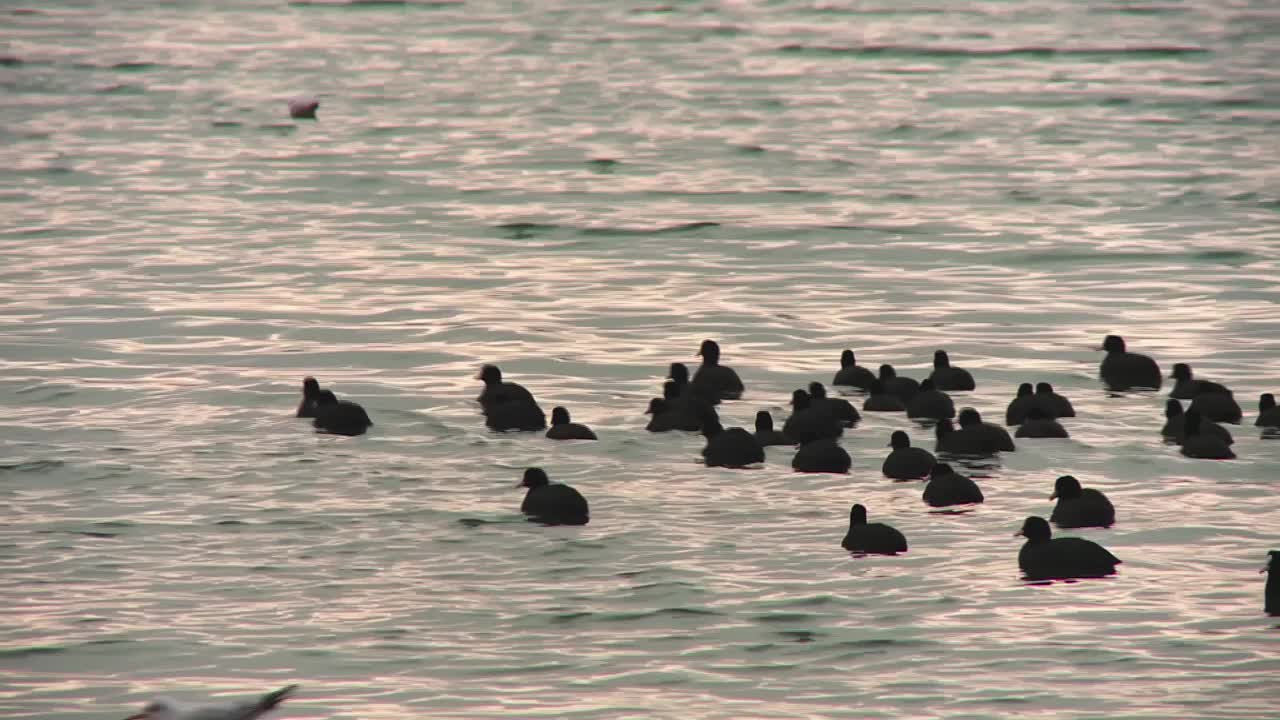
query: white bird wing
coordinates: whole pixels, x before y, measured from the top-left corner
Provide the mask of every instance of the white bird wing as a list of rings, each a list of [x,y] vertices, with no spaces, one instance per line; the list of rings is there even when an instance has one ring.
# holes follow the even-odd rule
[[[298,686],[291,685],[264,695],[254,700],[218,705],[213,705],[191,708],[180,715],[179,720],[254,720],[269,712],[286,699]]]
[[[184,712],[177,720],[253,720],[264,712],[257,701],[243,701],[232,704],[222,705],[210,705],[191,708]]]

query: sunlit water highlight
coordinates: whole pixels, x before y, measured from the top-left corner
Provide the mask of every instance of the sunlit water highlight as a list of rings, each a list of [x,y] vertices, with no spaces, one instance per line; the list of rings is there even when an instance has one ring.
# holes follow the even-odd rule
[[[1280,634],[1262,612],[1263,556],[1280,545],[1275,487],[1280,446],[1251,427],[1259,392],[1280,392],[1280,144],[1280,71],[1274,61],[1280,13],[1272,2],[1103,5],[1065,2],[608,4],[578,2],[336,3],[241,0],[221,3],[5,2],[0,57],[0,258],[0,492],[4,501],[0,715],[64,720],[122,716],[159,690],[197,698],[303,684],[284,716],[304,718],[535,717],[1274,717]],[[998,421],[1018,382],[1048,380],[1076,403],[1070,441],[1022,441],[1018,452],[976,470],[989,501],[964,514],[929,513],[917,485],[879,476],[890,431],[903,428],[929,448],[929,432],[897,416],[871,415],[842,441],[855,460],[851,476],[793,475],[788,450],[773,448],[761,470],[708,470],[698,464],[699,437],[645,434],[643,410],[671,360],[690,362],[703,337],[717,338],[749,389],[721,415],[742,426],[810,380],[830,381],[843,347],[921,378],[936,347],[976,374],[979,390],[955,398]],[[1187,460],[1159,440],[1163,394],[1106,395],[1095,378],[1101,337],[1112,331],[1169,368],[1178,360],[1235,388],[1247,415],[1229,464]],[[1015,532],[1026,514],[1049,514],[1053,478],[1067,472],[1108,493],[1119,509],[1115,529],[1083,531],[1125,560],[1116,579],[1034,587],[1018,581]],[[598,431],[594,445],[485,433],[474,402],[484,361]],[[593,519],[586,528],[537,528],[518,519],[520,471],[534,463],[588,495]],[[305,373],[366,406],[378,425],[360,439],[319,436],[290,416]],[[838,548],[853,501],[906,533],[912,549],[901,557],[852,559]],[[290,120],[285,101],[302,94],[320,98],[319,121]]]

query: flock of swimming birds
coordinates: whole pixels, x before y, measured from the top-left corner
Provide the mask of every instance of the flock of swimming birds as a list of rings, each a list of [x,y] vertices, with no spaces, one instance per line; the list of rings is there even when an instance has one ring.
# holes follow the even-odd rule
[[[844,430],[858,424],[862,412],[904,413],[910,418],[934,423],[937,453],[960,457],[987,457],[1016,450],[1013,438],[1064,438],[1070,436],[1058,419],[1076,416],[1071,402],[1048,383],[1022,384],[1006,409],[1005,425],[1018,427],[1012,437],[1004,427],[984,421],[978,411],[966,407],[957,412],[949,393],[976,389],[971,373],[953,365],[944,349],[935,352],[932,374],[921,381],[899,376],[891,365],[881,365],[877,373],[857,364],[853,350],[843,351],[832,385],[858,388],[866,392],[861,411],[846,399],[829,397],[819,381],[792,393],[790,415],[778,430],[769,411],[757,412],[754,431],[722,426],[716,408],[721,402],[740,399],[745,388],[736,371],[720,363],[720,346],[707,339],[698,351],[703,363],[691,377],[684,363],[671,363],[661,398],[652,398],[646,410],[649,432],[699,431],[707,440],[701,456],[708,467],[743,468],[764,463],[766,446],[797,446],[791,465],[797,472],[848,473],[852,459],[837,442]],[[1053,537],[1050,522],[1061,528],[1109,527],[1115,523],[1115,508],[1105,494],[1068,475],[1057,478],[1051,498],[1058,501],[1049,518],[1027,516],[1018,534],[1026,537],[1017,559],[1027,581],[1045,581],[1103,577],[1114,574],[1121,560],[1096,542],[1076,537]],[[1232,459],[1233,438],[1219,423],[1242,423],[1243,414],[1231,391],[1223,385],[1194,377],[1190,365],[1175,364],[1161,435],[1191,458]],[[597,440],[594,430],[572,420],[567,408],[553,407],[550,422],[529,389],[504,379],[497,365],[485,365],[477,376],[485,385],[478,399],[487,427],[495,431],[542,432],[553,440]],[[922,499],[933,508],[983,503],[981,487],[924,448],[913,446],[906,431],[893,431],[881,472],[896,481],[927,479]],[[583,525],[589,522],[589,502],[572,486],[551,482],[544,469],[526,468],[520,486],[528,488],[520,509],[531,520],[548,525]],[[298,688],[294,684],[245,702],[185,708],[166,698],[158,698],[127,720],[252,720],[275,708]],[[350,436],[364,434],[373,423],[364,408],[321,387],[315,378],[307,377],[296,416],[310,419],[319,431]],[[1110,390],[1160,389],[1164,379],[1156,362],[1147,355],[1129,352],[1120,336],[1107,336],[1099,375]],[[842,547],[853,553],[894,555],[908,550],[905,535],[887,524],[868,522],[867,507],[854,504]],[[1268,615],[1280,615],[1280,550],[1269,551],[1264,607]],[[1254,424],[1268,433],[1280,428],[1280,412],[1271,393],[1261,394]]]

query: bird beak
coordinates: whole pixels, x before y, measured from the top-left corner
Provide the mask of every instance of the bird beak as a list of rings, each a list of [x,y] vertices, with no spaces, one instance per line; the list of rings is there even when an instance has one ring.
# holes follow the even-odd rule
[[[482,373],[480,373],[478,372],[474,377],[474,379],[483,379],[482,377]]]
[[[1050,500],[1057,499],[1059,494],[1055,491],[1049,498]]]
[[[1019,532],[1014,533],[1013,537],[1025,536],[1022,530],[1017,531]]]

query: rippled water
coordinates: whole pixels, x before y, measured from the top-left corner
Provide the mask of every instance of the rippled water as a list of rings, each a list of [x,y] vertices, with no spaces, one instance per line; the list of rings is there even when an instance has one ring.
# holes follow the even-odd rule
[[[1280,392],[1280,72],[1275,63],[1280,11],[1273,2],[1177,2],[1136,6],[1070,2],[605,4],[566,0],[534,3],[112,2],[3,3],[0,75],[0,368],[0,493],[4,501],[0,715],[51,718],[116,718],[159,691],[189,697],[240,695],[298,681],[286,718],[549,717],[1277,717],[1278,632],[1262,612],[1262,559],[1280,543],[1275,487],[1280,446],[1251,427],[1259,392]],[[879,476],[889,432],[906,427],[926,446],[929,433],[898,416],[873,415],[842,441],[855,459],[851,476],[793,475],[787,449],[773,448],[762,470],[709,470],[697,464],[700,437],[645,434],[642,411],[672,359],[690,362],[703,337],[718,338],[749,390],[721,416],[742,425],[810,379],[829,381],[843,347],[921,378],[938,346],[977,376],[979,391],[956,397],[998,419],[1018,382],[1049,380],[1076,403],[1070,441],[1028,441],[980,474],[989,502],[968,514],[930,514],[916,485]],[[1169,368],[1179,360],[1234,387],[1247,413],[1230,464],[1187,460],[1159,440],[1163,394],[1106,395],[1095,378],[1100,338],[1113,331]],[[1021,518],[1049,512],[1053,477],[1070,472],[1117,502],[1118,526],[1085,532],[1125,560],[1112,580],[1028,587],[1016,573]],[[480,363],[496,362],[549,406],[563,404],[602,436],[594,445],[486,433],[474,405]],[[586,528],[542,528],[519,521],[517,479],[533,463],[585,492],[594,516]],[[304,373],[365,405],[378,425],[361,439],[320,436],[291,416]],[[909,536],[909,554],[854,560],[838,548],[852,502]],[[319,121],[290,121],[283,101],[308,93],[321,99]]]

